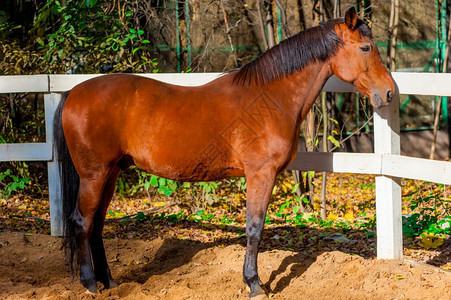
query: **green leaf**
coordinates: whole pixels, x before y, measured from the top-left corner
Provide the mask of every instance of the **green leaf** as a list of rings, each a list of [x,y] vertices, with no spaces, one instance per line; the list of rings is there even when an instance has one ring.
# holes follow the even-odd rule
[[[374,238],[375,237],[375,233],[373,232],[368,232],[366,235],[367,238]]]
[[[429,249],[435,249],[442,245],[444,242],[444,235],[442,236],[436,236],[433,234],[423,234],[420,246],[428,250]]]
[[[36,40],[36,41],[42,48],[45,44],[44,41],[41,39],[43,38],[37,37]]]
[[[300,184],[298,183],[297,183],[293,186],[292,191],[292,193],[295,193],[298,189]]]
[[[191,187],[191,183],[189,182],[184,182],[183,185],[184,188],[190,188]]]
[[[150,186],[151,186],[151,182],[150,181],[146,181],[145,183],[144,181],[144,188],[145,190],[149,190]]]
[[[153,176],[152,174],[150,183],[152,187],[157,187],[158,185],[158,177],[154,175]]]
[[[338,148],[342,146],[341,145],[340,142],[336,140],[333,136],[329,135],[327,138],[334,146]]]
[[[138,212],[135,218],[135,220],[144,220],[146,217],[146,215],[142,212]]]
[[[164,193],[166,196],[170,196],[172,192],[172,190],[168,188],[166,188],[164,189]]]
[[[206,184],[207,185],[204,185],[203,189],[207,194],[210,193],[212,189],[210,185]]]

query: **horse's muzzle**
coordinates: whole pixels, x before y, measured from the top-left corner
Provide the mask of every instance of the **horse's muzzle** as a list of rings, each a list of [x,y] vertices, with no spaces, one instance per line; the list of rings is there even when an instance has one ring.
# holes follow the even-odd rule
[[[385,95],[385,99],[382,98],[379,92],[375,92],[373,95],[373,102],[375,107],[379,109],[384,107],[390,104],[393,98],[393,92],[390,90],[388,90]]]

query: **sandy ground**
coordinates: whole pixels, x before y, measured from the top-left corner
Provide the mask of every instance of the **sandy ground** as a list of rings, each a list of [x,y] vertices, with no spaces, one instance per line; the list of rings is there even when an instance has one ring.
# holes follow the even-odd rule
[[[7,299],[198,299],[249,299],[241,279],[244,248],[240,245],[225,246],[188,240],[158,238],[150,241],[115,239],[106,240],[107,253],[113,275],[120,285],[116,288],[102,291],[96,296],[86,293],[84,288],[77,281],[71,282],[69,272],[64,260],[59,238],[39,234],[29,235],[23,233],[1,232],[0,237],[0,299]],[[451,272],[424,264],[368,259],[336,251],[308,255],[307,253],[276,250],[262,252],[259,257],[260,276],[271,299],[451,299]]]

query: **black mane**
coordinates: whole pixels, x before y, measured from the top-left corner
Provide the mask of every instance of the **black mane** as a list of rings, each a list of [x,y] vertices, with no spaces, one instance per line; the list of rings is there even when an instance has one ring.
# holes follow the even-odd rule
[[[298,70],[302,69],[307,65],[313,62],[319,61],[323,62],[335,54],[339,46],[343,46],[343,42],[334,29],[336,25],[344,23],[344,18],[338,18],[323,23],[318,26],[303,31],[281,42],[264,53],[255,60],[236,70],[233,81],[239,84],[249,84],[253,81],[257,84],[263,85],[284,78]],[[360,35],[371,38],[371,29],[359,19],[356,27]]]

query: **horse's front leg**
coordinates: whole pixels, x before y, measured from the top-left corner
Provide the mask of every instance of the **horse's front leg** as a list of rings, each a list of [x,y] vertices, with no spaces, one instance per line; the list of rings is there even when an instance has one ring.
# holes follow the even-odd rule
[[[246,219],[246,233],[247,239],[246,254],[243,269],[243,280],[249,287],[251,291],[248,297],[255,298],[266,297],[265,293],[261,287],[262,283],[259,278],[257,265],[258,249],[265,220],[267,209],[274,184],[276,176],[276,172],[271,168],[267,168],[267,170],[263,169],[250,173],[246,172],[247,186]]]

